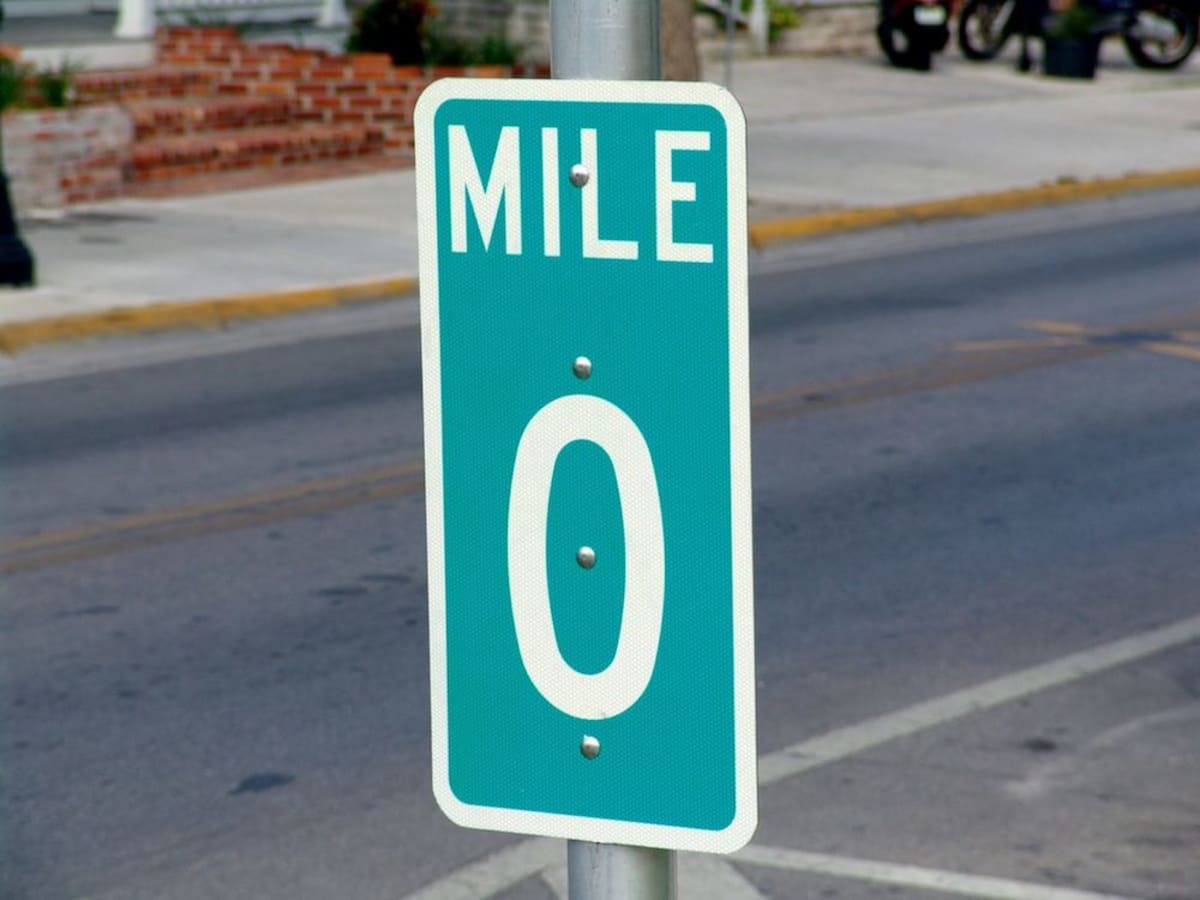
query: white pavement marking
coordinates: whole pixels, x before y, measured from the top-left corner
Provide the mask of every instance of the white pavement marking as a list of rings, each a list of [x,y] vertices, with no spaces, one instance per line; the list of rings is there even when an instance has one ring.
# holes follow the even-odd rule
[[[1012,796],[1026,800],[1042,796],[1054,790],[1066,789],[1076,784],[1084,778],[1083,768],[1089,760],[1099,757],[1122,744],[1133,741],[1150,741],[1154,737],[1146,732],[1183,723],[1200,722],[1200,702],[1193,700],[1186,704],[1148,715],[1140,716],[1109,729],[1073,751],[1056,754],[1058,758],[1036,767],[1023,780],[1007,782],[1004,789]]]
[[[733,858],[743,863],[909,888],[918,888],[990,900],[1128,900],[1128,898],[1067,888],[911,866],[770,847],[752,845],[735,854]]]
[[[766,900],[763,894],[733,866],[724,857],[698,853],[681,854],[677,864],[678,896],[690,900]],[[559,900],[569,900],[567,867],[565,863],[549,868],[541,873],[541,878]]]
[[[542,880],[550,889],[558,900],[569,900],[569,888],[567,867],[565,863],[544,870],[540,876]]]
[[[479,900],[493,895],[558,862],[566,853],[564,842],[546,838],[526,840],[505,848],[464,867],[408,896],[405,900]]]
[[[1067,656],[1056,661],[1007,675],[799,743],[759,759],[759,784],[767,785],[872,748],[887,742],[947,723],[958,718],[1075,681],[1155,654],[1200,639],[1200,615],[1177,623]]]
[[[763,894],[733,866],[728,863],[729,858],[700,854],[684,854],[678,864],[679,896],[688,900],[766,900]]]
[[[1115,668],[1200,639],[1200,615],[1176,623],[1086,650],[1002,677],[814,738],[762,757],[758,761],[760,785],[765,786],[956,719]],[[790,868],[858,880],[886,882],[1001,900],[1115,900],[1110,896],[918,868],[751,846],[732,857],[745,863]],[[462,869],[405,898],[409,900],[478,900],[495,894],[531,876],[546,872],[544,879],[557,894],[561,887],[552,867],[560,865],[566,851],[562,841],[531,839],[507,848]],[[993,893],[979,892],[984,886]]]

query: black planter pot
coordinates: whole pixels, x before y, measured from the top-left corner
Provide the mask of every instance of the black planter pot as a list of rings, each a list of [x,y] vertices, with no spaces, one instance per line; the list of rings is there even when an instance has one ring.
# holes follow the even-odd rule
[[[0,285],[8,285],[18,287],[29,287],[34,284],[35,266],[32,254],[20,235],[12,209],[8,188],[8,179],[0,167]]]
[[[1100,42],[1099,38],[1092,36],[1077,38],[1057,38],[1046,35],[1044,39],[1043,72],[1048,76],[1091,79],[1095,77],[1099,54]]]

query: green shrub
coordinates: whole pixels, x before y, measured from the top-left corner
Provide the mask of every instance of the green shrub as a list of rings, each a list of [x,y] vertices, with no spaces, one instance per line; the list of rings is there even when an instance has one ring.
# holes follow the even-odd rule
[[[42,104],[51,108],[65,108],[74,101],[74,77],[80,67],[65,59],[57,69],[40,69],[35,76],[35,82]]]
[[[0,111],[21,106],[25,102],[27,80],[31,71],[28,66],[6,57],[0,57]]]
[[[431,66],[462,66],[474,64],[480,60],[477,48],[468,42],[443,35],[433,27],[427,31],[425,45],[425,61]]]
[[[355,13],[353,28],[345,46],[348,52],[387,52],[396,65],[464,66],[477,64],[496,65],[514,65],[519,61],[521,50],[500,35],[492,35],[478,42],[451,37],[435,26],[436,5],[428,0],[370,0]]]
[[[483,40],[479,47],[479,63],[487,65],[503,65],[510,66],[515,65],[519,62],[521,55],[521,46],[510,44],[507,39],[499,35],[493,35]]]
[[[426,35],[427,19],[433,16],[433,4],[427,0],[372,0],[358,11],[346,48],[349,52],[379,52],[388,53],[396,65],[419,65],[426,62]]]
[[[1043,25],[1045,34],[1052,38],[1062,40],[1079,40],[1091,36],[1099,21],[1099,14],[1089,3],[1074,2],[1047,17]]]
[[[768,0],[768,39],[772,42],[776,41],[783,31],[799,26],[799,16],[797,10],[789,3],[778,0]],[[743,0],[743,9],[748,12],[750,7],[748,0]]]
[[[800,25],[800,12],[787,0],[768,0],[767,6],[768,14],[768,40],[773,42],[786,30]],[[725,18],[720,6],[714,6],[708,3],[698,2],[694,5],[696,12],[709,15],[713,20],[716,28],[722,32],[725,28]],[[752,10],[753,0],[741,0],[741,13],[748,14]]]
[[[36,70],[30,65],[0,56],[0,110],[15,108],[65,108],[74,101],[74,77],[80,68],[66,59],[59,67]]]

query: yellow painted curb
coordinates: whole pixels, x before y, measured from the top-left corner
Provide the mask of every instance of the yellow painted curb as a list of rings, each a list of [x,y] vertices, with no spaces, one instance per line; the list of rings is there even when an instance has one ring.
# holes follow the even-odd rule
[[[31,346],[90,337],[142,333],[191,327],[219,329],[235,321],[274,317],[365,302],[413,292],[417,287],[416,277],[395,277],[277,292],[251,293],[204,300],[158,303],[142,307],[126,307],[0,325],[0,353],[12,355]],[[884,207],[837,210],[795,218],[754,223],[749,226],[749,243],[760,249],[775,243],[855,230],[862,230],[906,221],[917,222],[958,217],[970,217],[1113,196],[1147,190],[1200,186],[1200,167],[1089,180],[1065,180],[1051,184],[962,197]]]
[[[157,303],[141,307],[124,307],[0,325],[0,352],[11,355],[35,345],[92,337],[134,334],[191,327],[218,329],[238,320],[267,318],[355,304],[413,292],[417,286],[417,279],[412,277],[390,277],[364,281],[275,292],[248,293],[213,299]]]
[[[976,217],[1002,212],[1116,196],[1139,191],[1200,186],[1200,167],[1152,173],[1132,173],[1121,177],[1089,180],[1063,180],[1057,183],[981,194],[964,197],[872,208],[858,208],[818,213],[798,218],[756,223],[749,226],[749,240],[752,246],[760,249],[775,243],[855,230],[867,229],[905,221],[918,222],[957,217]]]

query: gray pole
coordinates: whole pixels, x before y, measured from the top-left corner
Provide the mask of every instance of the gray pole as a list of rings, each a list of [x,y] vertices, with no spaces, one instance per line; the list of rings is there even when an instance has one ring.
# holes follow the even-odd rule
[[[724,60],[725,84],[726,89],[732,90],[733,78],[733,62],[736,15],[735,0],[727,0],[725,22],[726,29],[725,34],[725,56]]]
[[[659,3],[645,0],[550,0],[552,74],[555,78],[578,79],[658,80],[661,76],[659,21]]]
[[[570,840],[568,844],[568,900],[675,900],[675,855],[672,851]]]
[[[659,3],[645,0],[550,0],[552,77],[570,79],[657,80],[661,77]],[[568,841],[568,900],[675,900],[675,859],[672,851],[581,841]]]

